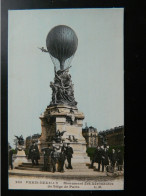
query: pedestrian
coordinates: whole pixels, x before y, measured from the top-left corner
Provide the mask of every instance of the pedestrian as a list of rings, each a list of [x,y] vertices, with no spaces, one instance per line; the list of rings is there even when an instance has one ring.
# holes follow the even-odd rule
[[[70,143],[67,143],[66,152],[66,154],[68,165],[67,169],[73,169],[72,165],[71,164],[71,160],[73,152],[73,148],[71,146],[70,148]]]
[[[109,160],[108,153],[108,149],[109,148],[105,147],[102,152],[102,161],[101,159],[102,165],[102,172],[104,172],[104,168],[108,165],[109,165]]]
[[[61,150],[61,151],[59,155],[58,161],[59,165],[59,167],[58,171],[60,172],[64,172],[64,165],[66,157],[66,153],[65,150]]]
[[[110,155],[109,150],[109,146],[107,144],[106,148],[108,156],[109,158]]]
[[[115,168],[115,164],[117,160],[117,155],[114,148],[113,150],[112,148],[112,152],[110,157],[111,165],[113,168],[114,169]]]
[[[43,152],[44,150],[44,165],[43,170],[45,171],[49,171],[50,170],[49,166],[51,165],[49,165],[50,157],[51,150],[50,145],[49,147],[42,150]]]
[[[97,146],[94,152],[91,164],[89,167],[89,168],[93,168],[94,164],[94,162],[95,162],[99,163],[100,161],[99,160],[100,152],[100,148],[101,147]]]
[[[118,171],[122,171],[123,159],[123,155],[121,150],[119,149],[117,153],[117,161]]]
[[[53,173],[56,172],[56,168],[57,158],[56,156],[57,152],[55,146],[53,146],[53,148],[50,154],[51,158],[51,163],[53,171],[52,170]]]
[[[27,158],[32,160],[32,166],[40,164],[38,162],[39,158],[40,160],[40,155],[37,144],[33,141],[31,146],[30,147],[28,156],[29,157]]]
[[[9,150],[9,165],[11,169],[12,171],[13,169],[13,151],[10,145]]]

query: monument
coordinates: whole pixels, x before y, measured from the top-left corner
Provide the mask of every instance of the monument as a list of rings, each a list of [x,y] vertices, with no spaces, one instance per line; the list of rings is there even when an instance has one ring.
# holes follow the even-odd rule
[[[20,138],[19,136],[15,136],[17,139],[17,151],[16,158],[13,163],[14,168],[16,168],[16,167],[24,162],[25,163],[29,162],[28,161],[26,157],[26,155],[24,149],[25,149],[23,136],[21,134]]]
[[[50,86],[52,90],[52,98],[50,104],[46,109],[42,115],[40,116],[42,133],[39,139],[39,147],[40,153],[43,148],[47,147],[54,144],[69,143],[72,148],[73,148],[74,152],[72,160],[73,163],[89,163],[90,160],[86,153],[86,144],[85,139],[82,135],[82,129],[84,114],[78,110],[76,101],[74,95],[74,86],[71,79],[71,75],[69,73],[69,69],[71,68],[70,63],[77,49],[78,43],[78,39],[74,30],[67,26],[63,25],[60,25],[53,28],[48,34],[46,39],[46,43],[47,49],[41,48],[42,52],[46,52],[49,53],[51,58],[54,65],[54,72],[55,76],[53,82],[50,82]],[[60,142],[55,142],[60,140],[54,140],[54,136],[56,138],[57,133],[62,133]]]

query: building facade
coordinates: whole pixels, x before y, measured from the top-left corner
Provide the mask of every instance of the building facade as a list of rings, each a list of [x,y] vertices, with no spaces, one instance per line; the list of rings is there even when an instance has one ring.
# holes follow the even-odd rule
[[[82,129],[82,134],[86,141],[87,145],[87,147],[96,147],[98,144],[98,134],[97,129],[91,126],[89,127],[86,126],[86,127]]]
[[[103,131],[100,131],[98,135],[99,146],[103,145],[103,139],[105,143],[105,144],[111,146],[124,146],[124,126],[120,126],[118,127],[117,127]]]

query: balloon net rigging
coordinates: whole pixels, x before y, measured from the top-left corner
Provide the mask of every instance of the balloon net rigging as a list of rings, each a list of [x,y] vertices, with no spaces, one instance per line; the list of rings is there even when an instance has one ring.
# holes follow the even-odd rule
[[[60,61],[56,58],[54,57],[50,54],[51,59],[53,63],[56,68],[57,71],[60,70]],[[74,56],[73,54],[72,56],[66,59],[64,63],[64,69],[65,69],[70,66],[71,63]]]

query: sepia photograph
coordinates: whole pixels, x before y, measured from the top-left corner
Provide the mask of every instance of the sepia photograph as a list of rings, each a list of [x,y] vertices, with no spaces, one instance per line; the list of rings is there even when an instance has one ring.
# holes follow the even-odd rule
[[[69,9],[41,9],[9,10],[8,13],[8,142],[8,186],[9,190],[124,190],[124,40],[123,34],[124,30],[124,8],[75,8]]]

